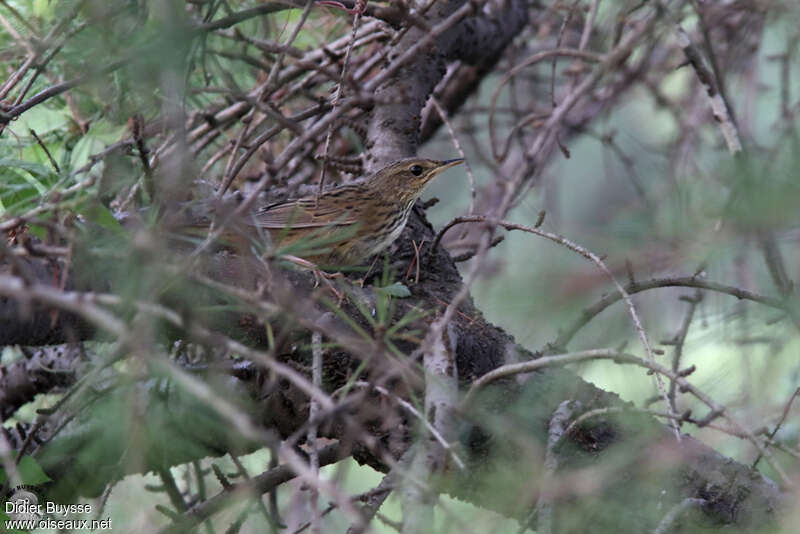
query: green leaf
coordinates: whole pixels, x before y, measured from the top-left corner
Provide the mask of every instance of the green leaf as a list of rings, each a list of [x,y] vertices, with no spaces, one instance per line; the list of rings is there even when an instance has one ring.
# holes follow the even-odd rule
[[[403,284],[399,282],[394,283],[380,288],[376,288],[376,291],[383,294],[398,298],[406,298],[411,296],[411,293],[408,287]]]
[[[49,1],[45,0],[33,0],[33,15],[44,19],[49,21],[53,18],[54,12],[53,3]]]
[[[30,224],[32,225],[28,225],[28,231],[35,236],[41,240],[46,242],[47,234],[47,228],[43,226]]]
[[[40,185],[42,189],[38,192],[44,193],[47,187],[53,184],[58,177],[56,173],[49,167],[41,164],[16,159],[6,158],[0,158],[0,168],[6,167],[14,169],[20,169],[28,171],[31,175],[39,180],[28,181],[33,185],[36,183]]]
[[[24,455],[21,459],[18,465],[23,484],[35,486],[51,481],[52,479],[48,476],[45,473],[34,458],[28,455]]]
[[[94,155],[102,151],[109,144],[116,142],[126,130],[126,125],[114,125],[104,120],[98,120],[92,124],[91,131],[79,139],[75,144],[72,150],[70,161],[70,167],[73,169],[79,169],[85,166]],[[100,172],[105,165],[104,160],[96,164],[94,168],[96,172]]]
[[[26,204],[37,199],[43,194],[47,192],[48,188],[54,181],[55,174],[51,172],[45,167],[38,164],[6,159],[0,159],[0,182],[2,186],[0,190],[0,202],[2,206],[0,213],[12,208],[23,209]]]
[[[35,163],[19,159],[7,158],[0,158],[0,168],[7,167],[26,170],[34,176],[41,179],[45,179],[47,185],[51,185],[58,177],[54,170],[40,163]]]
[[[125,233],[122,227],[109,210],[99,202],[93,200],[89,202],[83,202],[77,207],[76,211],[85,217],[89,221],[101,227],[116,233]]]
[[[92,155],[103,150],[105,144],[102,140],[95,136],[86,134],[79,139],[73,148],[71,156],[70,166],[74,169],[79,169],[83,167],[89,162]],[[102,163],[99,163],[97,167],[99,169]]]

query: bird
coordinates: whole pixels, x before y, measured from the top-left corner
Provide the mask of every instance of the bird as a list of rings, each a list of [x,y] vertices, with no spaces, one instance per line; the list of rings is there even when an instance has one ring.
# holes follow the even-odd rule
[[[269,204],[253,212],[246,223],[260,231],[266,231],[273,245],[284,254],[299,258],[320,266],[349,266],[356,265],[388,248],[400,235],[408,220],[412,207],[430,181],[442,172],[463,162],[461,158],[442,161],[418,158],[405,158],[394,162],[359,181],[325,190],[318,194]]]

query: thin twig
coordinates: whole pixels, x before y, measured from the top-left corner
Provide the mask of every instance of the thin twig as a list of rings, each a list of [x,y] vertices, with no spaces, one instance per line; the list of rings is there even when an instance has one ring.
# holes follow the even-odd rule
[[[322,338],[318,331],[314,331],[312,335],[311,348],[312,346],[312,384],[321,390],[322,382],[323,358]],[[310,448],[309,460],[312,473],[319,477],[319,460],[317,442],[318,424],[311,424],[308,429],[307,438],[308,445]],[[310,487],[310,499],[312,532],[315,534],[321,534],[322,529],[321,524],[321,517],[319,511],[318,492],[315,486]],[[309,421],[315,420],[320,409],[318,400],[312,399],[309,406]]]
[[[431,103],[436,109],[442,120],[447,127],[454,146],[463,160],[466,172],[469,180],[470,190],[470,206],[467,214],[473,214],[475,209],[476,191],[475,185],[476,181],[472,171],[471,166],[462,147],[454,128],[445,110],[441,105],[436,97],[432,95],[430,98]]]
[[[60,169],[58,165],[52,156],[50,152],[46,146],[37,134],[33,129],[29,128],[29,131],[36,140],[39,145],[44,151],[47,157],[51,164],[55,168],[56,173],[60,173]]]
[[[548,436],[544,464],[544,472],[540,494],[535,507],[538,518],[536,529],[537,534],[552,534],[553,498],[549,491],[556,479],[556,473],[559,463],[559,458],[557,450],[557,446],[561,441],[568,427],[568,423],[575,411],[581,409],[581,402],[566,400],[561,402],[551,417],[548,426]]]
[[[689,302],[689,308],[686,312],[680,328],[678,332],[670,343],[674,345],[672,364],[672,370],[675,374],[679,372],[683,350],[688,332],[693,319],[696,308],[702,300],[703,293],[697,290],[694,297],[688,297],[681,299]],[[669,401],[668,408],[673,415],[678,413],[676,402],[677,384],[671,380],[668,395]]]
[[[728,105],[721,95],[713,75],[705,66],[700,55],[683,29],[678,24],[675,31],[678,42],[701,83],[705,88],[710,101],[713,114],[719,125],[720,129],[729,151],[733,156],[742,151],[742,147],[738,130],[729,111]]]
[[[652,348],[635,307],[629,295],[600,257],[587,249],[563,237],[534,227],[512,223],[483,216],[466,216],[457,218],[457,223],[474,222],[480,222],[502,227],[508,230],[518,230],[534,234],[560,244],[591,261],[608,276],[626,302],[631,319],[649,360],[655,363],[655,357]],[[669,406],[668,395],[660,375],[654,375],[656,386],[665,403]],[[437,236],[434,247],[446,229],[454,225],[449,223]],[[680,441],[680,433],[677,427],[673,427],[676,437]]]
[[[287,50],[294,42],[307,19],[314,4],[314,0],[307,0],[303,11],[289,38],[287,40],[275,61],[264,85],[263,95],[270,91],[275,83],[276,77],[282,65],[282,62]]]
[[[595,22],[598,11],[600,0],[592,0],[586,22],[585,22],[578,48],[578,50],[584,50],[588,44]]]
[[[335,110],[341,99],[345,78],[346,80],[347,71],[353,46],[356,40],[357,31],[361,20],[361,10],[356,9],[354,13],[353,25],[350,43],[346,49],[341,71],[340,79],[337,85],[335,94],[330,109]],[[324,185],[329,156],[329,152],[333,131],[333,123],[330,123],[326,135],[323,152],[322,169],[317,192],[317,200],[322,193]]]
[[[573,49],[567,49],[557,48],[557,49],[541,51],[527,58],[507,72],[495,88],[491,100],[488,123],[490,139],[494,140],[494,117],[496,113],[497,103],[503,87],[515,76],[521,71],[526,68],[550,57],[557,57],[561,56],[578,58],[593,62],[600,62],[604,61],[604,57],[597,54]],[[493,156],[497,161],[501,161],[505,159],[507,155],[509,144],[507,144],[503,152],[498,154],[494,141],[491,141]]]
[[[545,356],[529,361],[503,365],[483,375],[475,380],[459,406],[460,412],[466,412],[477,397],[480,391],[493,382],[520,374],[534,372],[548,367],[561,366],[591,360],[611,360],[617,363],[632,364],[647,369],[668,379],[676,381],[681,389],[690,393],[710,409],[710,415],[723,417],[754,445],[757,450],[762,453],[787,487],[792,488],[794,484],[780,464],[776,463],[769,452],[758,439],[753,432],[728,413],[727,408],[717,402],[692,384],[680,373],[674,373],[669,369],[653,361],[646,360],[630,354],[610,349],[595,349],[551,356]]]
[[[249,480],[237,484],[233,484],[216,495],[192,508],[180,517],[175,524],[161,529],[158,534],[177,534],[186,532],[192,527],[204,521],[220,511],[224,510],[240,500],[249,497],[252,493],[263,494],[283,483],[298,476],[291,465],[283,464],[267,471]],[[325,465],[337,462],[347,456],[346,449],[337,443],[326,447],[319,452],[320,464]]]
[[[439,442],[443,449],[448,452],[459,469],[463,470],[467,467],[455,451],[452,446],[442,435],[412,404],[397,396],[392,394],[384,387],[362,381],[358,381],[353,385],[367,389],[372,389],[396,402],[413,416],[420,420],[433,437]]]
[[[703,506],[708,503],[705,499],[699,498],[686,498],[671,509],[662,519],[654,530],[652,534],[667,534],[670,530],[673,524],[678,518],[682,514],[689,509]]]
[[[782,425],[786,420],[790,412],[793,403],[796,398],[800,397],[800,387],[798,387],[789,398],[784,407],[781,417],[773,429],[768,436],[768,440],[767,447],[771,441],[772,441]],[[760,452],[752,463],[752,468],[755,469],[763,456]]]

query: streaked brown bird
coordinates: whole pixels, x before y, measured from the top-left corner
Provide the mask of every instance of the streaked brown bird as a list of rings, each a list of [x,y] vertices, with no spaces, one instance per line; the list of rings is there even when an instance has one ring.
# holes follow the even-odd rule
[[[397,161],[356,183],[336,187],[316,195],[289,200],[266,206],[255,213],[250,224],[267,231],[274,245],[291,254],[320,265],[337,266],[353,265],[384,250],[398,238],[406,224],[412,207],[430,181],[443,171],[461,163],[464,159],[437,160],[410,158]]]

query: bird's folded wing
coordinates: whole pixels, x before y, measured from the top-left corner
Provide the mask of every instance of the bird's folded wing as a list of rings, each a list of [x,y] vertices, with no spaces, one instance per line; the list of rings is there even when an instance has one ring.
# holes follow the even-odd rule
[[[265,229],[296,228],[305,228],[322,227],[332,225],[349,225],[358,222],[355,212],[351,209],[344,209],[339,202],[333,202],[323,196],[318,201],[313,198],[282,202],[268,206],[254,214],[253,219],[255,225]]]

